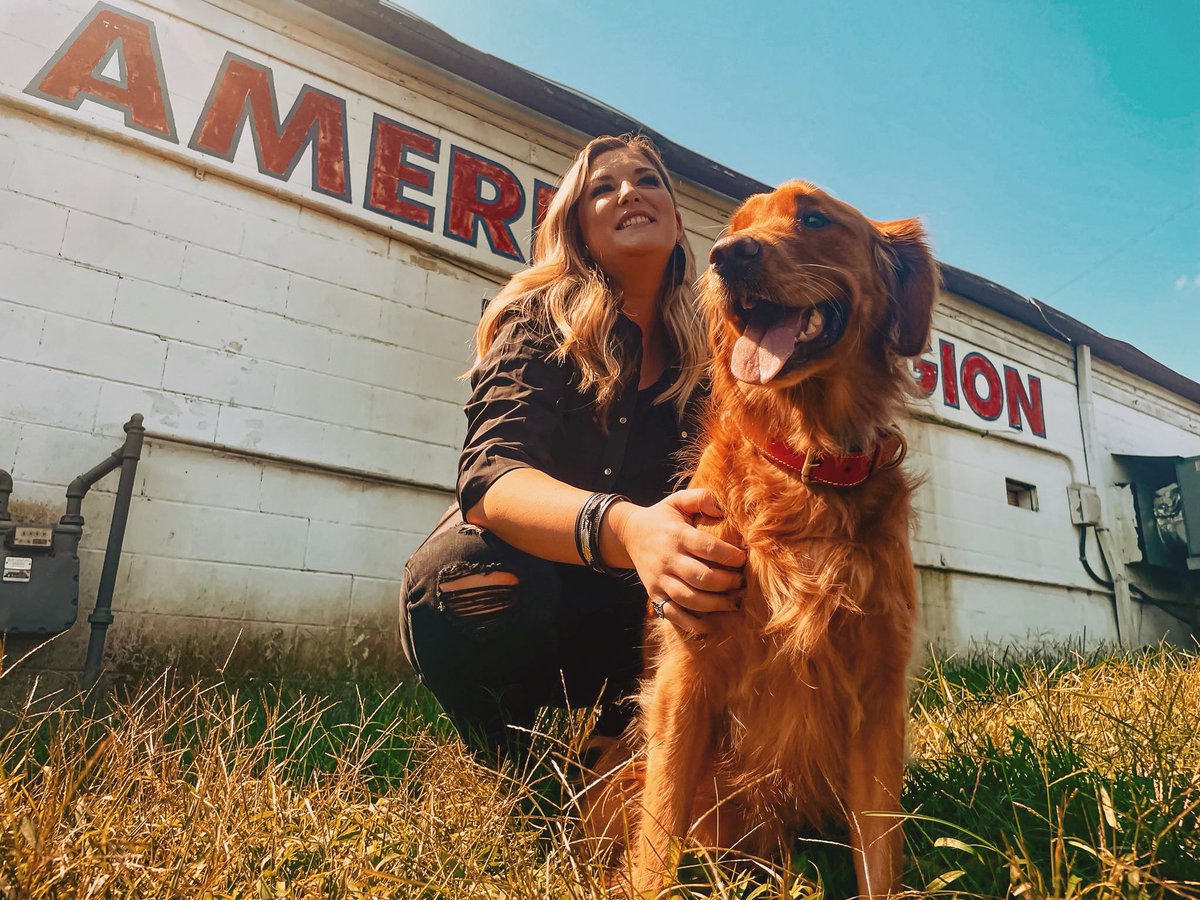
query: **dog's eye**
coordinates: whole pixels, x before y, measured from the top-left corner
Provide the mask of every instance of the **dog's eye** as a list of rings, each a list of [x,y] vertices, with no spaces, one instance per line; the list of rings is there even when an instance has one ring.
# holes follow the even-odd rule
[[[801,219],[801,223],[805,228],[814,229],[818,229],[823,228],[831,224],[830,220],[825,216],[818,212],[810,212],[802,214]]]

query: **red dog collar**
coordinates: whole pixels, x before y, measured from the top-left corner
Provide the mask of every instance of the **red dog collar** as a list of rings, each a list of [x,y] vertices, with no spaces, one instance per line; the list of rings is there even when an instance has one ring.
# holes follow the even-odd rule
[[[815,452],[810,453],[792,448],[787,442],[780,439],[762,440],[748,429],[746,433],[756,448],[775,463],[797,474],[803,483],[816,483],[840,487],[861,486],[874,471],[894,468],[902,462],[907,452],[907,444],[902,434],[894,429],[882,432],[872,452],[841,455],[827,455]]]

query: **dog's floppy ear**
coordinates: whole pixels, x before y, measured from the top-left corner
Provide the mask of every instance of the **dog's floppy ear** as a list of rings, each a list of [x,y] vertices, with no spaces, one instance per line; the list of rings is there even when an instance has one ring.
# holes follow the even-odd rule
[[[874,223],[882,238],[878,256],[885,282],[889,287],[889,301],[891,309],[890,334],[897,354],[904,357],[919,356],[926,348],[931,322],[932,308],[940,280],[938,267],[926,243],[925,231],[917,218]]]

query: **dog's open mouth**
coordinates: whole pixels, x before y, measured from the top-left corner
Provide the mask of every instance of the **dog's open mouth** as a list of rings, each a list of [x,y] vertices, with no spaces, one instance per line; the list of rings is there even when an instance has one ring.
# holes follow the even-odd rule
[[[842,304],[834,300],[826,300],[811,306],[799,307],[783,306],[765,299],[751,300],[748,308],[736,307],[737,314],[744,324],[743,332],[734,345],[730,364],[731,372],[739,381],[763,386],[786,369],[793,369],[833,346],[841,337],[845,328],[845,318]]]

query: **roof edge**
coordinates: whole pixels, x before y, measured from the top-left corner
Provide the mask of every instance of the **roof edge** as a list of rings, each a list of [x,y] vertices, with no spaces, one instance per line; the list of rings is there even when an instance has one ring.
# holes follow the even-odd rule
[[[587,135],[643,133],[654,142],[671,171],[718,193],[739,201],[752,194],[770,191],[772,187],[733,170],[676,143],[630,116],[509,62],[471,47],[413,14],[393,6],[385,6],[378,0],[298,0],[301,4],[329,16],[465,80],[478,84],[498,95]]]
[[[1109,337],[1050,305],[1033,298],[1028,298],[987,279],[945,263],[940,263],[944,288],[1042,333],[1072,345],[1087,344],[1095,356],[1162,387],[1194,403],[1200,404],[1200,384],[1168,367],[1127,342]]]
[[[670,171],[737,202],[753,194],[771,191],[771,186],[730,169],[671,140],[629,116],[598,101],[464,43],[408,11],[373,0],[297,0],[301,4],[326,15],[406,53],[586,135],[643,133],[657,145]],[[1095,356],[1162,387],[1194,403],[1200,404],[1200,384],[1164,365],[1128,343],[1108,337],[1054,307],[1026,297],[978,275],[941,262],[944,287],[979,304],[1068,344],[1088,344]]]

